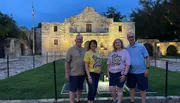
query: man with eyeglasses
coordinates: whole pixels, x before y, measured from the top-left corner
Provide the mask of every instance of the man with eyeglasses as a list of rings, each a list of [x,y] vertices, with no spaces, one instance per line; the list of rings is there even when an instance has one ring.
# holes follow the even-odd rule
[[[74,103],[75,95],[77,92],[77,98],[76,103],[80,103],[80,96],[82,93],[83,85],[85,78],[85,64],[83,60],[84,60],[84,55],[86,51],[86,49],[81,46],[83,41],[83,37],[81,35],[77,35],[75,41],[75,45],[72,47],[68,49],[66,57],[65,66],[65,77],[67,81],[68,79],[69,83],[69,91],[70,103]]]
[[[141,99],[141,103],[145,103],[146,99],[146,91],[148,88],[148,75],[149,71],[150,61],[149,55],[144,45],[137,42],[135,42],[135,34],[131,32],[130,32],[128,33],[127,34],[127,38],[129,42],[129,45],[127,47],[128,52],[130,53],[131,59],[131,65],[129,69],[129,72],[127,78],[127,85],[130,89],[130,95],[131,103],[134,103],[134,99],[135,93],[136,83],[137,85],[137,86],[140,91]]]

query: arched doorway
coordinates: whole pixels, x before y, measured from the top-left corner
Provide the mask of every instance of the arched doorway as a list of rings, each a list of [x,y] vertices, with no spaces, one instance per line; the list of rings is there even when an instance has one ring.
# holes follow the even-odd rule
[[[166,55],[169,56],[174,56],[178,55],[178,50],[175,46],[171,45],[169,45],[166,50]]]
[[[147,43],[144,44],[144,45],[146,48],[149,54],[149,56],[153,56],[153,46],[151,44]]]

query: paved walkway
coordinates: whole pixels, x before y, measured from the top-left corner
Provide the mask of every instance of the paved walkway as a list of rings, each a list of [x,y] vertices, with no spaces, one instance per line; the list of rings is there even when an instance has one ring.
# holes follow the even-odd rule
[[[53,99],[39,99],[35,100],[0,100],[0,103],[69,103],[69,99],[59,99],[56,101]],[[180,96],[170,96],[167,98],[166,98],[162,96],[149,96],[147,97],[146,98],[146,103],[180,103]],[[99,98],[96,98],[94,103],[112,103],[111,97],[105,97],[107,98],[101,97],[97,97]],[[124,97],[123,101],[121,102],[124,103],[130,103],[130,98],[128,97]],[[135,103],[141,103],[140,98],[141,97],[135,97]],[[87,98],[81,98],[81,103],[87,103]]]
[[[168,59],[170,60],[166,59],[162,59],[164,60],[156,60],[156,66],[161,68],[166,69],[166,61],[168,61],[168,69],[169,71],[173,71],[180,72],[180,61],[177,62],[173,59]],[[155,60],[151,60],[150,64],[152,65],[150,66],[155,66]]]
[[[31,56],[22,56],[18,58],[10,58],[9,61],[10,59],[9,66],[9,75],[11,76],[16,75],[27,70],[33,69],[33,57]],[[166,66],[166,61],[164,60],[169,60],[169,70],[171,71],[175,71],[180,72],[180,59],[167,59],[163,58],[163,60],[157,60],[156,64],[158,68],[159,67],[164,68],[165,70]],[[38,67],[50,62],[55,61],[53,60],[57,60],[61,58],[65,58],[59,55],[53,56],[42,56],[36,55],[35,58],[35,67]],[[7,64],[6,60],[8,59],[0,59],[0,79],[3,79],[7,77]],[[151,65],[154,66],[155,64],[154,60],[151,60]]]
[[[27,70],[33,69],[33,57],[31,56],[22,56],[18,58],[9,59],[10,63],[9,61],[9,75],[11,76],[16,75]],[[52,61],[60,59],[60,56],[56,56],[58,55],[54,56],[48,56],[50,57],[42,56],[35,56],[35,67],[38,67],[43,65],[47,63],[54,62]],[[0,59],[0,79],[3,79],[7,77],[7,59]]]

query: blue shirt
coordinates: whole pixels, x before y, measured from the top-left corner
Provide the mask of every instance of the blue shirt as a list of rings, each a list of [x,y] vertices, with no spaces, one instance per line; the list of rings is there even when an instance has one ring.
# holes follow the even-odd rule
[[[144,73],[146,69],[146,66],[145,59],[148,55],[149,57],[149,55],[144,45],[137,42],[134,42],[136,43],[132,46],[128,45],[127,48],[128,51],[131,57],[131,65],[129,71],[129,73],[138,74]]]

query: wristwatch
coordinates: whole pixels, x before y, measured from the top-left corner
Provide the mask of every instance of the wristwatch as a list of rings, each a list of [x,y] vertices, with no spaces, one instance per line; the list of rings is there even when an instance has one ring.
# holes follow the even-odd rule
[[[149,67],[145,67],[148,69],[149,71]]]

